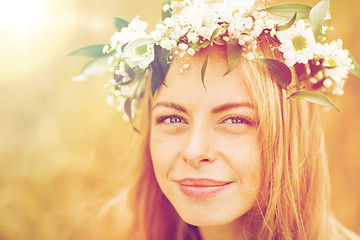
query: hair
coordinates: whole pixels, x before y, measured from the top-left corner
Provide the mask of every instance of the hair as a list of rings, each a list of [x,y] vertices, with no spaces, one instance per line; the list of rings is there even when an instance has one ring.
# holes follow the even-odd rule
[[[258,131],[258,139],[261,150],[262,177],[260,190],[255,204],[246,215],[246,231],[250,231],[256,239],[275,239],[279,240],[308,239],[336,239],[340,236],[345,236],[342,232],[347,231],[331,216],[330,203],[330,184],[324,141],[324,136],[318,106],[302,100],[287,99],[286,91],[280,88],[270,75],[266,68],[259,63],[242,58],[237,70],[244,73],[244,82],[252,99],[253,105],[257,110],[259,122]],[[130,229],[126,239],[154,239],[158,240],[173,239],[201,239],[198,229],[184,222],[161,191],[156,180],[151,160],[149,146],[151,103],[151,95],[147,94],[139,117],[141,121],[137,123],[140,127],[141,134],[135,139],[137,157],[132,157],[134,164],[129,172],[131,189],[128,195],[128,202],[133,216]],[[276,50],[271,49],[270,39],[263,37],[259,42],[259,48],[263,56],[277,59],[281,59],[281,54]],[[222,58],[226,59],[226,51],[221,51]]]

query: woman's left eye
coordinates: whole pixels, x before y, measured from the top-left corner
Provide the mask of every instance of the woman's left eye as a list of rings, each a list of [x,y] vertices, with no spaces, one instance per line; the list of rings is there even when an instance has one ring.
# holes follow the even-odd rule
[[[224,121],[223,121],[224,123],[237,124],[242,124],[246,122],[242,119],[240,118],[229,118],[227,119]]]
[[[240,125],[245,124],[251,126],[253,126],[255,124],[254,121],[246,117],[242,116],[235,116],[233,117],[229,117],[225,119],[222,121],[221,122],[221,123],[232,124]]]

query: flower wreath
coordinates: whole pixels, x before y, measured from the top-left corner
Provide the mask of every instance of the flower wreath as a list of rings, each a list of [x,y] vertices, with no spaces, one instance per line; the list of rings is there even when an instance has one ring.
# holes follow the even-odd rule
[[[192,55],[202,49],[214,44],[226,45],[228,61],[228,68],[225,75],[233,70],[243,56],[252,61],[256,61],[266,66],[272,76],[283,89],[291,90],[288,98],[294,98],[301,99],[338,109],[334,104],[325,94],[342,95],[344,83],[348,77],[349,71],[360,78],[360,69],[356,62],[351,56],[348,50],[344,49],[341,39],[326,44],[326,33],[330,28],[327,23],[330,18],[329,0],[323,0],[313,7],[302,3],[286,3],[270,7],[262,6],[254,0],[225,0],[220,3],[206,0],[192,0],[176,1],[164,0],[161,13],[162,21],[149,35],[145,31],[149,25],[137,17],[130,22],[120,18],[113,19],[114,24],[118,31],[110,39],[111,45],[101,44],[84,47],[69,54],[92,57],[93,58],[73,81],[83,81],[108,71],[113,72],[113,78],[105,85],[111,90],[111,95],[108,99],[109,104],[115,106],[118,111],[124,112],[130,122],[137,114],[137,109],[145,91],[146,76],[152,68],[151,85],[152,95],[162,83],[168,70],[173,54],[182,57],[186,54]],[[277,49],[283,54],[284,62],[273,59],[268,59],[256,55],[257,39],[261,36],[271,37],[277,44],[273,49]],[[201,78],[204,85],[204,79],[208,58],[208,53],[205,58],[201,72]],[[289,67],[294,67],[296,75],[296,83],[289,89],[292,78],[292,73]],[[189,66],[185,61],[179,71],[187,70]]]

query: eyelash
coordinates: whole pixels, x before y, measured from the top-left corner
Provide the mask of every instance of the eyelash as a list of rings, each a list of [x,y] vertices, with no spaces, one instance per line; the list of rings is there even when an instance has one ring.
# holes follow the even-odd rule
[[[160,115],[157,119],[156,117],[156,122],[157,124],[166,123],[164,122],[168,119],[175,118],[180,119],[180,122],[166,122],[169,124],[181,123],[185,122],[186,124],[186,121],[181,116],[175,115],[165,115],[161,116]]]
[[[233,117],[228,117],[221,121],[221,123],[226,123],[226,121],[231,120],[231,123],[228,124],[246,124],[250,126],[254,126],[255,124],[256,123],[252,120],[246,117],[242,116],[231,116]],[[233,120],[237,121],[241,121],[239,122],[233,122]]]

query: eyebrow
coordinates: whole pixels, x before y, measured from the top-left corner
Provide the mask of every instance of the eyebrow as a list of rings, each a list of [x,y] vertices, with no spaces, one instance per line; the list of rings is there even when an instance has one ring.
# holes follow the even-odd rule
[[[226,103],[218,106],[213,109],[212,109],[211,113],[215,114],[221,112],[232,109],[237,108],[245,107],[249,108],[254,109],[254,106],[249,102],[236,102],[234,103]]]
[[[174,103],[168,102],[159,102],[155,104],[152,108],[153,111],[156,107],[165,107],[174,109],[184,113],[187,113],[187,110],[182,106]]]
[[[216,107],[212,109],[211,113],[214,114],[229,110],[231,109],[245,107],[249,108],[254,109],[254,106],[249,102],[237,102],[233,103],[227,103],[217,106]],[[181,105],[169,102],[157,102],[152,108],[153,111],[156,107],[162,107],[171,108],[179,111],[185,113],[187,113],[187,110],[182,106]]]

